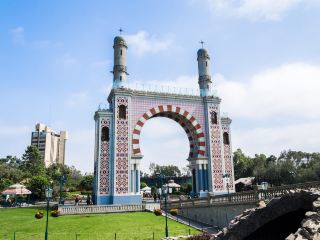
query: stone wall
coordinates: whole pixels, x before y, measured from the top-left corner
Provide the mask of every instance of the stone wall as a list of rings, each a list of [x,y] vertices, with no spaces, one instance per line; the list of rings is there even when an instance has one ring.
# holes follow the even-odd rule
[[[187,207],[182,207],[178,209],[179,214],[178,215],[192,220],[198,222],[206,224],[212,226],[217,229],[221,229],[229,225],[227,224],[236,216],[240,214],[248,208],[252,208],[257,206],[255,202],[250,203],[230,204],[221,204],[205,206]]]

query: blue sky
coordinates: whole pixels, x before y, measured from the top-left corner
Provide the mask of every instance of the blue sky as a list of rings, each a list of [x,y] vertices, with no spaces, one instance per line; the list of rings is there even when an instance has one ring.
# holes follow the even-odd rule
[[[129,43],[127,64],[129,73],[128,82],[197,88],[197,72],[196,51],[200,46],[199,41],[203,39],[211,57],[211,69],[215,88],[222,99],[222,112],[227,112],[233,120],[232,131],[233,150],[240,147],[248,154],[260,153],[277,154],[284,149],[319,151],[320,109],[320,34],[318,30],[320,21],[320,2],[315,0],[210,0],[124,1],[13,1],[5,0],[0,2],[0,156],[13,155],[21,156],[30,141],[30,134],[36,122],[46,123],[56,130],[68,130],[70,137],[67,143],[67,164],[75,166],[85,172],[92,172],[93,165],[94,112],[99,104],[105,102],[112,83],[113,39],[120,27],[124,29],[124,36]],[[142,132],[143,170],[147,169],[151,161],[161,164],[178,164],[182,167],[187,164],[188,144],[183,131],[171,120],[159,118],[148,121]],[[164,148],[168,151],[159,151],[159,143]]]

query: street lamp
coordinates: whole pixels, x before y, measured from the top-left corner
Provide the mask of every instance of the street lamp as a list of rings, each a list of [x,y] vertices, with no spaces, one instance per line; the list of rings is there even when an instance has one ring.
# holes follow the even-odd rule
[[[46,191],[45,189],[45,193],[47,200],[47,205],[46,209],[47,213],[46,220],[46,227],[45,236],[45,240],[48,240],[48,223],[49,207],[49,202],[52,195],[53,190],[51,189],[49,185],[48,184]]]
[[[167,203],[168,199],[167,198],[169,193],[172,193],[172,188],[174,187],[169,187],[169,183],[168,183],[164,186],[160,186],[162,187],[162,191],[165,195],[165,211],[166,223],[165,230],[166,238],[168,238],[168,221],[167,223],[168,216]]]
[[[264,197],[266,200],[267,192],[266,194],[268,187],[268,182],[261,182],[261,187],[264,193]]]
[[[65,184],[66,179],[64,175],[61,175],[60,178],[60,192],[59,201],[59,205],[63,205],[62,204],[63,199],[62,201],[63,196],[62,198],[63,186],[64,182]]]
[[[225,179],[226,179],[226,183],[228,195],[228,199],[229,197],[229,188],[230,174],[228,173],[226,173],[221,176]]]

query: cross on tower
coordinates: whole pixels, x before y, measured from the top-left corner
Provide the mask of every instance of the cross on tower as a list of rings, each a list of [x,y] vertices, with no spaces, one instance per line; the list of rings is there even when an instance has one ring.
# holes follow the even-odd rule
[[[123,29],[121,28],[119,29],[120,35],[121,35],[123,31]]]
[[[204,41],[203,43],[202,39],[199,43],[202,45],[202,49],[203,47]]]

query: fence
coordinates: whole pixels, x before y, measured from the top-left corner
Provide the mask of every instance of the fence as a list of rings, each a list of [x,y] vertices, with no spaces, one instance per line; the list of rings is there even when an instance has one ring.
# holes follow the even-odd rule
[[[49,239],[54,240],[58,239],[61,240],[106,240],[104,239],[113,240],[142,240],[140,239],[149,240],[157,240],[161,239],[165,237],[165,230],[163,227],[163,231],[152,231],[146,232],[148,231],[136,232],[111,232],[113,231],[108,232],[98,233],[94,232],[90,233],[89,232],[67,233],[57,233],[49,231],[48,236]],[[10,234],[0,234],[0,239],[3,240],[43,240],[46,233],[30,233],[18,231]],[[169,236],[189,236],[192,234],[197,234],[200,233],[191,228],[183,230],[175,230],[171,232],[169,227]]]
[[[126,205],[91,205],[85,206],[87,205],[81,206],[83,205],[77,206],[60,206],[59,209],[61,215],[83,214],[104,213],[108,213],[127,212],[131,212],[144,211],[145,209],[145,205],[139,204],[128,204]]]
[[[280,186],[276,187],[272,187],[267,190],[258,190],[227,194],[214,196],[210,196],[206,198],[193,199],[187,200],[182,200],[180,199],[168,201],[167,206],[168,209],[173,208],[191,207],[195,207],[225,204],[231,204],[246,203],[257,202],[261,200],[269,200],[273,198],[282,196],[288,193],[293,190],[302,189],[306,190],[314,188],[320,188],[320,181],[312,182]],[[164,209],[164,204],[165,203],[161,202],[161,208]]]

